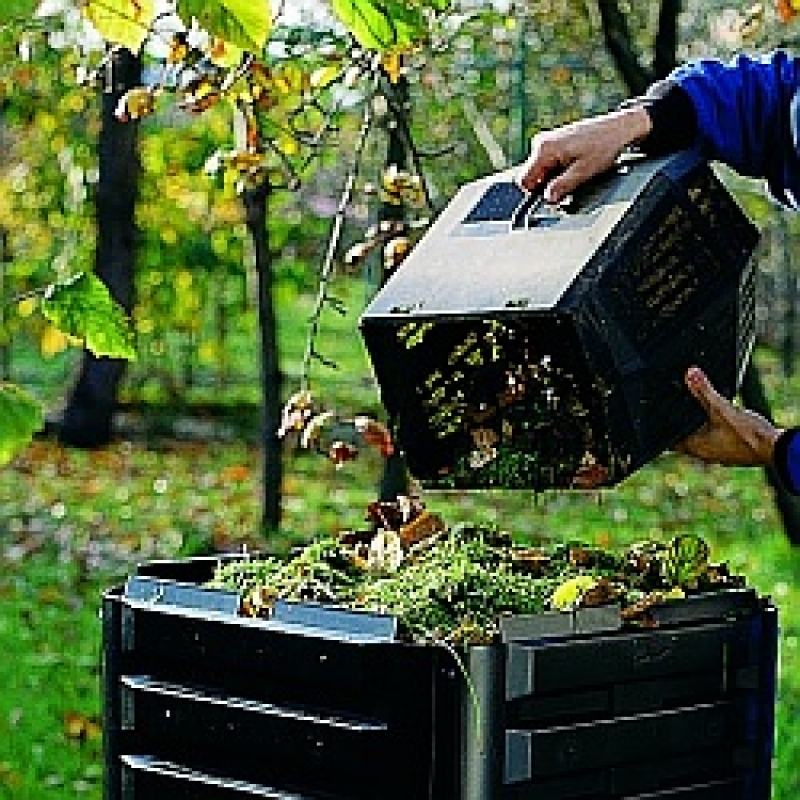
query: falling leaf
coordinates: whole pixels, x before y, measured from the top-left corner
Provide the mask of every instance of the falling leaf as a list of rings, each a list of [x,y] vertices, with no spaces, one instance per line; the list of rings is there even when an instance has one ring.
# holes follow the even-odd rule
[[[777,0],[777,12],[781,21],[784,23],[790,23],[800,12],[800,0]]]
[[[282,418],[281,425],[277,433],[278,437],[282,438],[292,431],[302,431],[314,414],[314,401],[311,393],[306,390],[300,390],[291,396],[282,410]]]
[[[401,54],[394,52],[383,55],[381,59],[381,66],[389,78],[391,83],[397,83],[402,73],[403,63],[403,59]]]
[[[382,456],[387,457],[393,454],[394,448],[391,435],[387,427],[378,421],[365,416],[357,416],[354,420],[354,426],[358,434],[361,435],[365,443],[377,447]]]
[[[156,95],[154,91],[145,87],[136,87],[126,92],[118,101],[114,114],[117,119],[123,122],[131,120],[137,120],[150,115],[154,112]]]
[[[396,269],[406,257],[410,251],[411,247],[411,242],[407,237],[401,236],[392,239],[384,245],[383,254],[384,267],[388,270]]]
[[[344,464],[357,458],[359,450],[352,444],[339,440],[332,443],[328,451],[328,455],[331,461],[333,461],[337,469],[341,468]]]
[[[53,325],[47,325],[42,332],[40,340],[40,348],[42,355],[46,358],[51,358],[66,350],[69,346],[71,341],[69,337]]]
[[[301,447],[308,449],[317,444],[320,439],[323,427],[335,418],[335,413],[331,411],[327,411],[320,414],[316,414],[307,422],[301,438]]]

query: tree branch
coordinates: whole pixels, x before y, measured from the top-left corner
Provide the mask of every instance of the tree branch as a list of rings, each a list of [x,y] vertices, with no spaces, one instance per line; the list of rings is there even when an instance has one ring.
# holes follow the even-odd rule
[[[654,44],[653,78],[657,80],[664,78],[677,66],[678,22],[678,17],[682,9],[683,0],[662,0],[659,13],[657,29]]]
[[[634,49],[631,33],[624,14],[621,10],[617,0],[598,0],[598,7],[600,12],[605,43],[630,93],[635,96],[644,93],[652,81],[653,77],[652,73],[643,66]]]

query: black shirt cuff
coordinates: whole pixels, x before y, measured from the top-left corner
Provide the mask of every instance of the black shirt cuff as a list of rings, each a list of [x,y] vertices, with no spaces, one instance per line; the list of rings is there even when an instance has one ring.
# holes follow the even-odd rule
[[[698,133],[697,115],[693,102],[687,93],[674,80],[667,79],[654,83],[643,96],[626,101],[621,107],[642,106],[646,108],[652,123],[652,128],[649,134],[638,143],[638,148],[647,155],[658,156],[688,148],[695,144]]]

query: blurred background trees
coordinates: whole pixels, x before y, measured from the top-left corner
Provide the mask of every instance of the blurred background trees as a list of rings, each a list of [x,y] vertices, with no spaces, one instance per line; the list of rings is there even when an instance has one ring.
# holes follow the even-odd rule
[[[302,342],[257,333],[267,305],[296,303],[316,287],[346,178],[353,177],[353,190],[344,210],[335,266],[341,277],[324,312],[347,310],[355,328],[359,306],[395,265],[383,245],[362,260],[343,257],[378,223],[402,218],[418,236],[417,220],[435,215],[463,181],[518,163],[535,131],[612,107],[690,56],[730,54],[741,48],[766,49],[792,36],[776,8],[745,8],[739,2],[662,0],[658,5],[558,0],[525,4],[466,2],[440,16],[424,47],[404,53],[401,65],[385,62],[382,90],[372,94],[363,80],[339,84],[329,121],[319,104],[265,113],[275,126],[265,135],[277,143],[266,196],[237,192],[236,176],[223,168],[207,176],[202,170],[214,153],[230,146],[230,112],[215,106],[200,116],[167,104],[145,118],[122,123],[112,116],[126,87],[138,81],[139,60],[129,56],[112,61],[114,93],[79,84],[86,64],[100,60],[67,45],[76,16],[64,13],[67,4],[51,0],[60,21],[30,18],[28,26],[3,27],[0,75],[3,149],[0,153],[0,299],[0,375],[33,390],[53,410],[64,407],[59,426],[64,443],[99,446],[117,432],[256,437],[271,444],[273,465],[282,458],[272,435],[278,399],[303,382]],[[138,360],[130,366],[71,348],[69,338],[45,319],[33,318],[27,290],[83,268],[94,269],[132,316],[138,339]],[[793,371],[796,334],[796,267],[791,256],[797,224],[766,201],[759,185],[730,177],[742,201],[770,233],[760,275],[759,338],[762,345],[780,349],[783,369]],[[293,6],[271,33],[266,60],[273,67],[269,91],[308,98],[310,70],[329,66],[332,52],[347,53],[346,33],[322,0]],[[371,381],[365,359],[329,367],[338,345],[325,339],[322,325],[311,370],[329,402],[340,408],[363,402],[362,387]],[[389,202],[380,187],[385,172],[395,166],[420,178],[425,196],[417,209]],[[264,492],[270,527],[278,523],[281,473],[277,469]],[[350,159],[367,102],[375,121],[357,164]],[[3,22],[25,15],[31,4],[14,0],[0,14]],[[259,355],[271,341],[276,349],[264,376]],[[315,140],[305,134],[326,122],[326,136]],[[310,59],[314,67],[292,72],[299,59]],[[379,415],[377,399],[365,409]],[[260,246],[252,235],[263,228]]]

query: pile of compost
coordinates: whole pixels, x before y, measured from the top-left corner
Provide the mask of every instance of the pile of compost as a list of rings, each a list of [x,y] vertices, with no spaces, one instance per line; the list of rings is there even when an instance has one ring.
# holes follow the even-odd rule
[[[665,543],[646,541],[617,552],[580,543],[563,543],[533,547],[515,542],[511,534],[492,528],[468,525],[448,527],[439,516],[426,510],[420,502],[402,497],[397,503],[370,503],[367,512],[370,528],[319,539],[284,559],[270,556],[249,557],[219,565],[209,586],[240,592],[242,614],[268,618],[276,600],[315,602],[396,616],[401,639],[414,642],[489,643],[499,638],[502,616],[572,610],[609,604],[619,605],[624,625],[652,625],[649,613],[654,607],[698,594],[745,586],[743,577],[731,574],[725,564],[711,563],[708,545],[696,534],[682,534]]]

